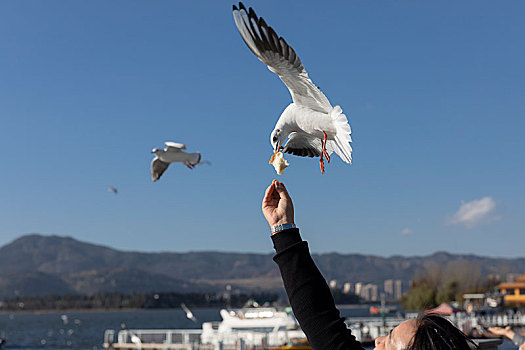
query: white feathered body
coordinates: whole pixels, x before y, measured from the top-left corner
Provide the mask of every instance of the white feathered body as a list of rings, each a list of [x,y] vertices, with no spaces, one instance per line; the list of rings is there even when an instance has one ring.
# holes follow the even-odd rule
[[[160,152],[157,156],[162,161],[167,163],[180,162],[186,162],[191,164],[195,164],[199,163],[201,156],[199,152],[191,153],[186,153],[182,151],[171,151],[168,147],[168,150]]]
[[[325,113],[317,111],[305,106],[299,105],[295,103],[291,103],[284,111],[276,124],[275,129],[283,130],[287,133],[297,132],[307,134],[322,140],[324,137],[323,130],[327,136],[327,149],[330,153],[334,152],[345,162],[351,164],[352,156],[351,158],[352,149],[350,145],[351,139],[351,130],[346,117],[342,112],[341,106],[336,106],[331,109],[329,113]]]
[[[327,135],[328,140],[335,140],[336,129],[334,124],[330,115],[326,113],[315,111],[310,108],[292,103],[291,103],[282,113],[275,127],[284,130],[292,132],[302,132],[323,140],[323,130]]]

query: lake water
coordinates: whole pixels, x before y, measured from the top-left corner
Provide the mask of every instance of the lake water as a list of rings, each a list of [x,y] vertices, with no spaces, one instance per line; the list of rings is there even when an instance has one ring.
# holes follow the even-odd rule
[[[185,313],[180,309],[162,310],[113,311],[107,312],[65,312],[0,314],[0,330],[8,341],[3,348],[38,349],[102,349],[103,338],[105,329],[120,330],[122,322],[129,328],[201,328],[200,324],[196,324],[186,318]],[[198,309],[192,310],[200,322],[220,320],[219,309]]]
[[[49,350],[62,349],[97,350],[102,348],[104,331],[108,329],[120,330],[123,323],[129,328],[160,329],[201,328],[200,323],[196,324],[186,318],[185,313],[180,309],[169,309],[167,310],[146,310],[95,312],[62,312],[28,313],[0,314],[0,333],[7,341],[3,348],[8,349],[22,349],[29,350],[44,349]],[[217,321],[221,319],[218,308],[210,309],[191,309],[199,322],[212,321]],[[368,306],[359,306],[361,307],[341,308],[342,317],[368,317]],[[506,350],[518,349],[512,343],[506,342],[499,350]]]

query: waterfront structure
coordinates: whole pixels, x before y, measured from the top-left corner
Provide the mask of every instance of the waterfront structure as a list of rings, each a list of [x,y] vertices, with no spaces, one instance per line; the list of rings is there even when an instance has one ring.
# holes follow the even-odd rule
[[[117,332],[111,329],[107,329],[104,334],[104,349],[109,350],[128,350],[151,349],[176,350],[237,350],[260,349],[282,350],[287,349],[308,349],[305,345],[305,335],[298,327],[296,321],[291,314],[280,311],[274,308],[245,308],[241,309],[227,309],[221,310],[222,322],[204,322],[201,329],[123,329]],[[358,341],[371,346],[377,337],[387,335],[392,328],[409,318],[416,318],[419,313],[407,314],[403,317],[398,316],[366,317],[346,317],[344,321]],[[525,315],[519,314],[476,315],[459,312],[446,317],[456,326],[469,336],[490,325],[495,326],[508,326],[521,327],[525,326]],[[497,346],[503,341],[499,338],[491,339],[473,339],[479,346],[481,350],[497,350]],[[284,346],[290,342],[296,343],[294,347]]]
[[[504,294],[504,299],[505,305],[525,306],[525,274],[515,278],[514,282],[508,282],[500,283],[497,287],[500,293]]]

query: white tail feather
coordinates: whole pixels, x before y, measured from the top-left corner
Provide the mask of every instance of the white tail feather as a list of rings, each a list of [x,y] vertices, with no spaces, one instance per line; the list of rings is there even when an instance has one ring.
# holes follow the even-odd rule
[[[352,159],[351,155],[352,151],[352,147],[350,146],[351,138],[351,129],[346,116],[342,112],[341,106],[336,105],[330,112],[330,115],[333,120],[334,124],[336,128],[336,132],[335,139],[327,142],[327,149],[332,150],[345,162],[351,164]]]

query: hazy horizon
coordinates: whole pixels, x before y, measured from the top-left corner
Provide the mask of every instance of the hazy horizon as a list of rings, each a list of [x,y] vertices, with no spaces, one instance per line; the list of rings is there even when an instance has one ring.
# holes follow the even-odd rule
[[[101,243],[87,240],[81,240],[71,236],[66,235],[33,233],[30,233],[21,235],[10,241],[0,246],[2,248],[20,239],[34,235],[44,237],[49,237],[68,238],[73,239],[79,242],[111,249],[122,252],[153,253],[173,253],[177,254],[194,253],[204,253],[209,252],[213,253],[236,254],[260,254],[262,255],[275,254],[275,251],[269,249],[267,252],[261,251],[233,251],[225,250],[203,249],[202,250],[196,249],[180,251],[176,250],[152,250],[130,249],[122,249]],[[451,252],[439,250],[425,254],[415,254],[411,255],[405,254],[397,254],[385,255],[357,252],[349,252],[343,253],[336,251],[315,251],[310,246],[311,253],[317,255],[333,254],[346,255],[355,255],[374,256],[382,258],[391,258],[397,256],[409,258],[430,256],[441,253],[453,255],[461,255],[465,256],[469,255],[490,258],[498,258],[521,259],[525,258],[522,256],[507,256],[485,255],[468,252]]]

